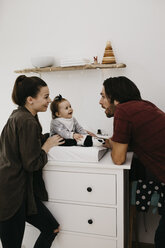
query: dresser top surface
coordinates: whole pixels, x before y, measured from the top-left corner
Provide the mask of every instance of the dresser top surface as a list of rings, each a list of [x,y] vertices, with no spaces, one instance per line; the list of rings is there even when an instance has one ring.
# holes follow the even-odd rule
[[[124,164],[122,165],[117,165],[113,163],[110,153],[110,151],[106,151],[108,152],[103,156],[101,160],[97,162],[74,162],[70,161],[70,162],[53,161],[48,161],[47,165],[44,168],[44,170],[54,170],[58,167],[69,167],[67,166],[74,168],[72,167],[79,168],[95,168],[99,169],[103,168],[105,169],[122,170],[128,170],[131,168],[131,164],[133,153],[134,152],[128,152],[127,154],[127,158]]]

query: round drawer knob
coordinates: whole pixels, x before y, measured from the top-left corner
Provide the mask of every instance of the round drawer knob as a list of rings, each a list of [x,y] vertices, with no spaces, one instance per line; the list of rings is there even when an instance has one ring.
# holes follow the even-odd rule
[[[88,192],[91,192],[92,190],[91,186],[90,188],[89,186],[87,189]]]
[[[93,220],[91,219],[89,219],[88,222],[89,224],[93,224]]]

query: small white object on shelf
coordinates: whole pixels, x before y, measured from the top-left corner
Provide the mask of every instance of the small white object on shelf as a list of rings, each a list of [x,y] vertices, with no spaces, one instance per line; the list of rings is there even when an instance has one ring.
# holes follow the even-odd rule
[[[93,62],[89,59],[85,58],[63,58],[62,60],[61,58],[60,66],[63,67],[76,66],[90,64]]]
[[[53,65],[54,63],[54,57],[50,56],[39,56],[37,57],[33,57],[31,58],[31,62],[33,66],[38,68],[49,67]]]

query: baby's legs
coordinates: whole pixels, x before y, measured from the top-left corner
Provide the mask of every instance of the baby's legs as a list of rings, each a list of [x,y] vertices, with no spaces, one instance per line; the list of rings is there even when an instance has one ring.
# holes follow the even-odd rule
[[[95,146],[93,147],[98,147],[104,145],[102,144],[106,144],[105,143],[104,139],[98,138],[99,137],[95,137],[88,135],[83,135],[83,137],[79,142],[78,140],[77,145],[88,147]]]

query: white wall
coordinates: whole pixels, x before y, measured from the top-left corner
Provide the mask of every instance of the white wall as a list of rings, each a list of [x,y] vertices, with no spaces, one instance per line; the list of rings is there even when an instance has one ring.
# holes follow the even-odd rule
[[[52,97],[60,93],[65,97],[69,99],[74,109],[74,115],[84,127],[94,132],[99,128],[108,134],[112,134],[112,120],[106,118],[104,112],[100,107],[98,103],[103,80],[111,76],[125,75],[135,82],[141,91],[143,98],[150,100],[157,104],[161,109],[165,110],[164,91],[165,93],[164,72],[165,45],[165,28],[164,30],[165,17],[164,13],[165,7],[165,0],[111,0],[44,0],[0,0],[0,7],[0,80],[1,86],[0,97],[1,115],[0,130],[1,130],[14,106],[11,101],[11,91],[15,80],[18,75],[12,72],[17,69],[30,68],[31,66],[30,57],[37,55],[53,55],[57,64],[61,58],[68,57],[90,57],[98,55],[101,62],[107,39],[111,41],[117,61],[126,63],[127,67],[123,69],[59,72],[46,73],[41,75],[44,80],[48,83]],[[39,115],[45,132],[49,131],[49,125],[51,116],[49,111]]]

